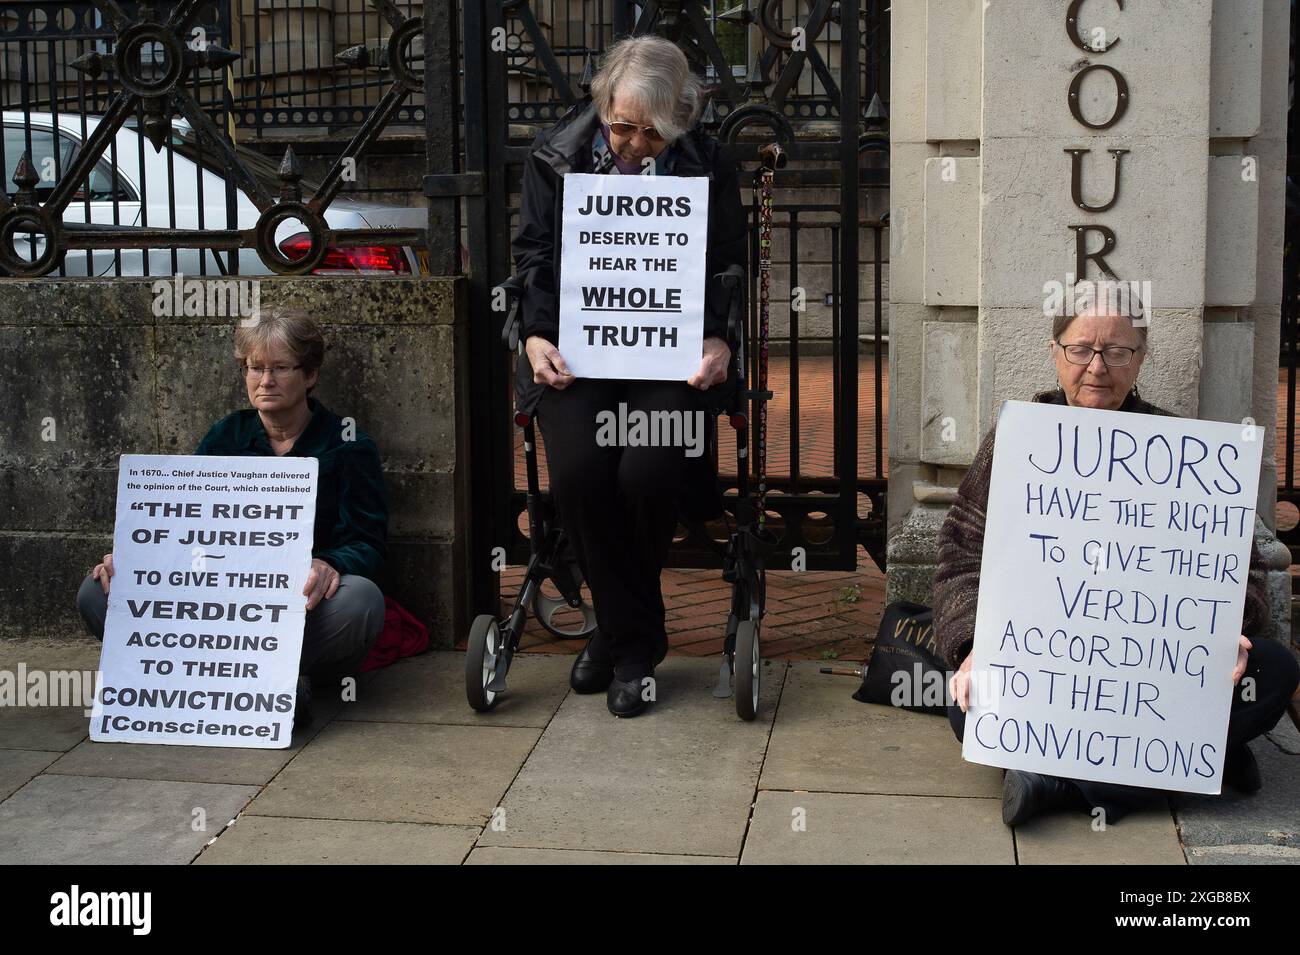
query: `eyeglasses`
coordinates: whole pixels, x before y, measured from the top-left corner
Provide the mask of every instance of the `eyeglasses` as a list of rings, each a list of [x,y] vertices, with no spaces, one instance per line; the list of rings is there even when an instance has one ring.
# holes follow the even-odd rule
[[[245,377],[252,380],[260,380],[264,374],[269,373],[274,379],[282,379],[294,371],[302,368],[302,364],[292,365],[279,364],[269,367],[244,366]]]
[[[609,122],[608,126],[612,132],[622,137],[630,137],[639,131],[651,142],[661,142],[665,138],[652,126],[643,126],[636,124],[624,122]]]
[[[1141,349],[1122,346],[1108,346],[1103,349],[1096,349],[1084,344],[1063,344],[1059,340],[1055,343],[1062,348],[1068,361],[1073,364],[1080,365],[1090,365],[1095,355],[1100,354],[1104,364],[1108,367],[1125,367],[1131,363],[1133,355]]]

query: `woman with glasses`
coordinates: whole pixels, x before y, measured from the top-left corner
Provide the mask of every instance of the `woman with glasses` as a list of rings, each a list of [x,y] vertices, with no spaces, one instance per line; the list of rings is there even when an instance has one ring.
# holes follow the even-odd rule
[[[1034,401],[1140,414],[1170,415],[1139,397],[1136,381],[1148,352],[1146,326],[1130,317],[1143,314],[1134,297],[1094,294],[1077,313],[1056,316],[1050,343],[1060,388],[1036,395]],[[996,432],[990,431],[983,441],[940,531],[938,564],[933,589],[935,635],[947,665],[958,668],[948,684],[955,703],[948,711],[957,740],[962,740],[969,699],[970,676],[986,512]],[[1223,774],[1224,782],[1243,793],[1255,792],[1261,785],[1259,769],[1247,743],[1275,726],[1300,682],[1300,667],[1284,645],[1272,639],[1261,555],[1252,542],[1242,630],[1233,677],[1234,689]],[[1044,810],[1067,808],[1103,812],[1106,822],[1115,822],[1129,812],[1164,802],[1163,791],[1090,781],[1073,780],[1008,769],[1004,781],[1002,813],[1006,825],[1018,825]]]
[[[213,425],[194,452],[201,455],[314,457],[319,461],[312,561],[303,593],[307,597],[295,725],[309,721],[312,683],[323,684],[356,673],[383,628],[385,605],[378,581],[386,550],[388,505],[379,455],[374,442],[349,419],[340,418],[310,395],[319,381],[325,348],[320,327],[302,310],[286,309],[262,315],[236,330],[234,352],[251,407],[228,415]],[[102,641],[109,592],[114,570],[111,552],[94,568],[78,590],[77,606],[91,634]]]
[[[623,718],[640,714],[652,697],[645,684],[667,651],[665,612],[659,577],[681,513],[696,519],[718,513],[721,503],[711,454],[687,457],[679,447],[601,447],[597,441],[597,416],[602,412],[675,412],[702,420],[706,410],[704,391],[728,381],[731,353],[726,340],[727,292],[714,277],[734,264],[746,263],[746,224],[736,164],[724,156],[718,143],[694,126],[702,105],[702,88],[678,46],[663,38],[644,36],[622,40],[607,50],[589,96],[536,139],[524,164],[519,230],[512,244],[516,269],[525,286],[520,309],[525,350],[516,365],[517,410],[537,415],[547,455],[550,489],[591,594],[598,628],[572,668],[570,684],[579,693],[606,692],[608,711]],[[566,365],[558,335],[559,244],[564,177],[570,173],[707,177],[709,194],[703,350],[698,368],[687,381],[576,379]]]

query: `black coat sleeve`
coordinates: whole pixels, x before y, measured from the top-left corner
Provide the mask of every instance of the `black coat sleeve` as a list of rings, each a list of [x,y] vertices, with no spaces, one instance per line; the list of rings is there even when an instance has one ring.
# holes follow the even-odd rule
[[[710,185],[710,200],[706,262],[706,284],[704,326],[704,337],[726,337],[729,293],[716,276],[735,264],[746,267],[748,218],[741,199],[739,168],[735,161],[718,152],[714,167],[714,175]]]
[[[522,338],[539,335],[558,345],[558,290],[555,283],[555,257],[558,253],[559,241],[555,216],[557,175],[533,152],[525,161],[523,174],[519,231],[511,243],[516,275],[523,281],[525,289],[521,304]]]

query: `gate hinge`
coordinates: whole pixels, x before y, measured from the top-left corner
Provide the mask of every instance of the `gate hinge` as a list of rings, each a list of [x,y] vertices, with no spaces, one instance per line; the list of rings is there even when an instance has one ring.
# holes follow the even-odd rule
[[[461,196],[472,196],[483,195],[485,191],[484,173],[480,172],[467,172],[469,173],[426,175],[423,180],[424,195],[429,198],[453,198]]]

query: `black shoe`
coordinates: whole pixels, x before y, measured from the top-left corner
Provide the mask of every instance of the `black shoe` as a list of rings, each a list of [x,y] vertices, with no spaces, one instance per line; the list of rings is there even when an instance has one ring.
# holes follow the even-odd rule
[[[649,700],[645,698],[644,692],[646,688],[645,679],[654,677],[652,673],[647,677],[640,677],[626,681],[612,678],[607,691],[607,706],[611,714],[617,717],[636,717],[648,708]]]
[[[1243,745],[1226,753],[1223,771],[1223,781],[1241,793],[1254,793],[1261,788],[1262,782],[1258,762],[1248,746]]]
[[[1055,809],[1065,808],[1081,804],[1082,795],[1072,781],[1025,771],[1007,770],[1004,781],[1002,803],[1002,816],[1004,823],[1009,826],[1020,825],[1039,813]]]
[[[614,666],[612,660],[607,659],[601,660],[591,652],[594,636],[576,659],[570,673],[570,684],[573,690],[580,694],[590,694],[606,691],[614,677]]]
[[[313,716],[311,708],[312,700],[312,680],[304,674],[299,676],[297,683],[295,707],[293,726],[296,731],[312,723]]]

